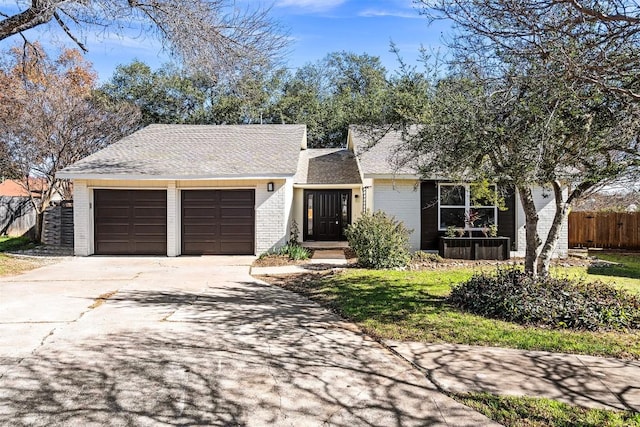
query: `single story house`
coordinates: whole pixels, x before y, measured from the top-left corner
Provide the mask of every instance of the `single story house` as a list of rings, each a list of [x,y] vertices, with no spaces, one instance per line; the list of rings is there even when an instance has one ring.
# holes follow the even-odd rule
[[[400,142],[399,134],[389,134],[368,150],[366,138],[351,127],[345,148],[309,149],[306,142],[306,126],[299,125],[151,125],[60,171],[56,176],[73,180],[74,204],[75,254],[81,256],[96,254],[146,254],[171,256],[210,254],[258,254],[283,245],[289,238],[293,222],[300,228],[300,241],[343,241],[345,227],[361,216],[363,211],[383,210],[401,220],[413,231],[411,238],[411,249],[437,250],[438,236],[472,208],[481,213],[482,221],[497,224],[500,235],[512,237],[512,251],[524,253],[524,215],[516,194],[507,197],[508,210],[500,211],[494,206],[470,206],[468,185],[438,180],[423,180],[413,171],[394,168],[393,161],[395,149]],[[553,197],[541,190],[535,193],[541,228],[549,227],[555,209]],[[557,253],[567,253],[566,226]]]

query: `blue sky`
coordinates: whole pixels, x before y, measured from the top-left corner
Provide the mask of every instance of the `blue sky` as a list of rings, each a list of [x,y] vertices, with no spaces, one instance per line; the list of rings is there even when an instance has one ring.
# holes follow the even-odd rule
[[[442,48],[442,34],[449,30],[445,22],[437,22],[429,26],[427,19],[420,15],[409,0],[276,0],[271,9],[271,15],[287,29],[291,38],[289,53],[285,59],[288,66],[293,69],[322,58],[328,53],[342,50],[379,56],[388,71],[393,71],[397,65],[394,55],[389,52],[389,44],[392,39],[399,48],[404,59],[411,64],[417,64],[421,44],[428,49]],[[117,65],[138,59],[156,68],[170,58],[163,52],[160,42],[153,38],[129,31],[124,36],[111,31],[100,33],[84,33],[83,38],[89,50],[87,56],[103,81],[109,79]],[[71,42],[54,23],[43,28],[27,33],[31,40],[40,39],[46,46],[59,45],[72,46]],[[20,0],[0,0],[0,12],[10,12]],[[19,43],[20,39],[15,37],[0,42],[0,48],[7,49],[11,44]],[[253,5],[255,1],[243,0]]]

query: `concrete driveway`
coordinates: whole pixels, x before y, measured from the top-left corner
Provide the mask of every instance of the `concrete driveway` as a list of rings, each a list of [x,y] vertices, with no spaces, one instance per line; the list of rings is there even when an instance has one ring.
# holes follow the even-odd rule
[[[249,274],[250,257],[115,258],[95,257],[71,259],[18,276],[0,279],[0,425],[286,425],[389,426],[412,425],[489,425],[490,421],[438,392],[419,371],[319,306],[299,296],[253,279]]]

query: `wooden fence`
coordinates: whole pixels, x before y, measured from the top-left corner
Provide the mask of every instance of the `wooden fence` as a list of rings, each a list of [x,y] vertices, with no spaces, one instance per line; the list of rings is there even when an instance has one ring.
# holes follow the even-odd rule
[[[569,216],[568,233],[569,231],[569,246],[573,248],[578,247],[634,249],[640,249],[640,212],[621,213],[605,212],[571,212]]]
[[[0,236],[4,235],[13,236],[21,236],[28,232],[36,224],[36,212],[29,197],[7,196],[0,196]]]
[[[43,220],[42,243],[52,246],[73,247],[74,241],[73,205],[72,201],[64,201],[54,206],[50,206],[45,210]]]

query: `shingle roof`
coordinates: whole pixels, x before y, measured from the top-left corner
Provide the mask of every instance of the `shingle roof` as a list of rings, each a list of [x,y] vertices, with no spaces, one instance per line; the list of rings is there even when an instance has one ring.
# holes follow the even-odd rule
[[[361,184],[361,176],[355,156],[350,150],[338,148],[326,148],[324,149],[308,149],[301,151],[298,170],[294,180],[296,184]]]
[[[351,126],[349,134],[353,143],[353,149],[359,159],[361,170],[364,175],[413,175],[417,174],[416,169],[412,165],[411,159],[407,159],[406,155],[400,149],[403,142],[401,132],[389,131],[381,138],[375,142],[366,134],[358,130],[355,126]]]
[[[306,143],[306,125],[151,125],[62,170],[57,176],[64,178],[80,178],[84,176],[173,177],[241,177],[278,176],[295,175],[297,168],[299,151]]]

